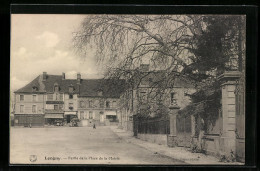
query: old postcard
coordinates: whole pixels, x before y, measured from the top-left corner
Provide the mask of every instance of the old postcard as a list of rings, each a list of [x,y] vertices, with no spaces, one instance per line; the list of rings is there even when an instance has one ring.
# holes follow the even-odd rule
[[[60,14],[11,14],[11,52],[10,95],[11,99],[10,126],[10,164],[101,164],[168,165],[209,164],[220,165],[224,164],[245,165],[245,99],[246,19],[245,15],[102,15],[88,14],[84,15]]]

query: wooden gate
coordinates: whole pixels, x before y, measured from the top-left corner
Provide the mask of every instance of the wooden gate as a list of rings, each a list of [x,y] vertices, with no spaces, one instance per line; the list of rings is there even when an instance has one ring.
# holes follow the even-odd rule
[[[189,115],[190,116],[185,116],[177,115],[176,122],[177,132],[178,146],[186,147],[190,147],[191,141],[192,128],[191,127],[191,116]]]

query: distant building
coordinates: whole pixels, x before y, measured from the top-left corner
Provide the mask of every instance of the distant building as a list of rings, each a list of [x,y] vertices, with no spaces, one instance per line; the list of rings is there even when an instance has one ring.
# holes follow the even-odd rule
[[[81,79],[81,75],[78,73],[76,79],[65,79],[65,72],[60,75],[49,75],[45,72],[39,76],[22,88],[14,92],[15,94],[14,109],[14,126],[42,126],[45,124],[56,124],[57,121],[68,123],[70,122],[72,118],[76,117],[80,119],[83,126],[88,125],[92,125],[93,123],[100,124],[109,124],[114,122],[118,122],[117,105],[120,95],[123,90],[124,82],[123,80],[111,81],[113,80],[93,79]]]
[[[126,130],[133,131],[133,116],[138,114],[139,115],[148,115],[152,117],[156,116],[158,113],[163,114],[168,114],[167,110],[170,105],[174,103],[178,104],[182,109],[190,103],[190,97],[189,95],[195,92],[194,86],[187,80],[183,78],[177,77],[172,80],[171,83],[165,82],[166,72],[162,70],[158,71],[149,71],[149,65],[144,64],[140,66],[138,74],[134,74],[130,79],[133,84],[127,87],[120,97],[120,117],[119,121],[121,126]]]

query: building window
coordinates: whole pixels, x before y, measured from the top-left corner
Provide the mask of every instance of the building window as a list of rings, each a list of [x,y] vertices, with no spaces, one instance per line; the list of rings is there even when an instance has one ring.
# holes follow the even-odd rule
[[[35,102],[36,100],[36,95],[32,95],[32,101]]]
[[[84,111],[80,111],[80,119],[84,119]]]
[[[60,94],[60,101],[63,101],[63,94]]]
[[[115,101],[114,100],[112,105],[114,109],[115,108],[117,107],[117,102]]]
[[[35,85],[32,89],[34,91],[38,91],[38,89]]]
[[[80,101],[80,106],[81,108],[85,108],[85,102],[84,101]]]
[[[73,86],[69,87],[69,93],[72,93],[73,91],[73,87],[71,87]]]
[[[89,107],[92,108],[93,106],[93,101],[91,99],[89,102]]]
[[[89,119],[93,119],[93,112],[91,111],[89,111]]]
[[[56,85],[55,84],[54,91],[57,92],[59,91],[59,87]]]
[[[59,106],[58,105],[54,105],[54,110],[58,110]]]
[[[50,101],[54,100],[53,99],[53,94],[48,94],[47,96],[47,100]]]
[[[24,95],[20,95],[20,101],[24,101]]]
[[[57,92],[55,95],[55,100],[59,100],[59,94]]]
[[[20,105],[20,113],[24,113],[24,105]]]
[[[110,101],[106,101],[106,108],[110,108]]]
[[[176,104],[176,94],[177,93],[173,92],[171,94],[171,104]]]
[[[69,99],[73,99],[73,95],[71,93],[69,96]]]
[[[99,101],[100,105],[100,108],[104,108],[104,101],[102,100]]]
[[[63,105],[61,103],[59,106],[60,111],[61,110],[63,109]]]
[[[73,103],[69,103],[69,109],[72,110],[73,110]]]
[[[102,96],[103,95],[102,91],[98,91],[98,96]]]
[[[147,101],[147,96],[146,92],[141,92],[140,95],[140,100],[143,104],[144,103]]]
[[[32,108],[32,113],[36,113],[36,105],[33,105]]]

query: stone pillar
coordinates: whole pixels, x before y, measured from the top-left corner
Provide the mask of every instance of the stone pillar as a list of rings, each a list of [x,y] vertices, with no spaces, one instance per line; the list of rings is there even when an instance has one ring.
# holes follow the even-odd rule
[[[231,154],[231,150],[235,155],[236,151],[236,135],[235,130],[236,132],[236,112],[235,114],[236,105],[235,92],[237,80],[240,78],[241,74],[239,71],[227,71],[218,77],[219,80],[221,84],[222,100],[222,121],[220,139],[220,149],[221,153],[227,155],[225,156],[230,156]]]
[[[120,115],[119,121],[118,129],[119,127],[119,129],[123,129],[122,120],[122,109],[120,109],[119,112],[119,117]]]
[[[170,135],[169,133],[167,143],[169,147],[174,147],[176,144],[177,133],[176,120],[177,115],[180,108],[177,104],[172,104],[169,108],[170,111],[169,112],[170,128]]]
[[[192,114],[191,117],[191,134],[192,138],[195,137],[195,125],[196,121],[195,123],[195,118]]]

